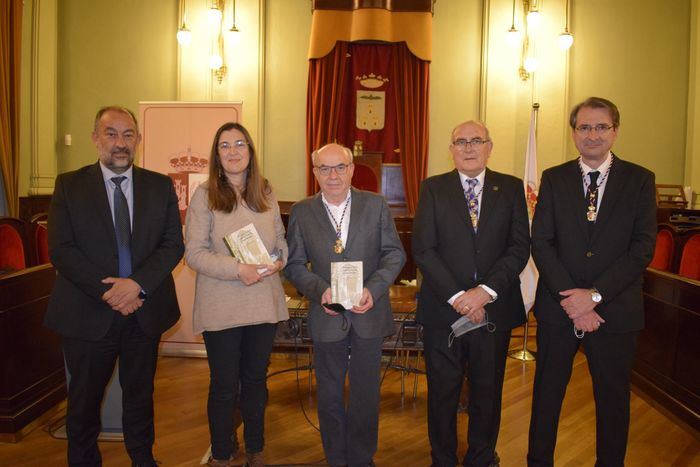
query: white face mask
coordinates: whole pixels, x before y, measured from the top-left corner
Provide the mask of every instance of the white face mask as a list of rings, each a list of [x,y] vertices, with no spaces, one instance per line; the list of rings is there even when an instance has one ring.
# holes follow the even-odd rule
[[[484,318],[480,323],[472,323],[467,316],[463,316],[451,324],[452,331],[449,336],[448,346],[450,348],[455,338],[484,326],[487,326],[487,330],[492,333],[496,331],[496,325],[488,321],[488,315],[486,312]]]

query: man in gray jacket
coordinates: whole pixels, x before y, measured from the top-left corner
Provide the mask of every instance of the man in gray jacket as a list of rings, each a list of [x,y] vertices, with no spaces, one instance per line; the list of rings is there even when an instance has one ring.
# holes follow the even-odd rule
[[[321,189],[320,193],[297,203],[292,207],[288,231],[289,257],[285,273],[290,282],[309,299],[309,328],[314,347],[314,358],[318,387],[318,411],[324,451],[329,465],[373,466],[372,457],[377,449],[380,384],[381,350],[384,337],[395,333],[388,291],[405,262],[405,254],[386,202],[382,196],[354,189],[350,186],[354,168],[351,150],[336,144],[328,144],[312,153],[313,171]],[[359,303],[344,311],[336,312],[322,305],[331,303],[331,262],[362,261],[363,291]],[[344,382],[349,369],[350,386],[347,409],[344,402]]]

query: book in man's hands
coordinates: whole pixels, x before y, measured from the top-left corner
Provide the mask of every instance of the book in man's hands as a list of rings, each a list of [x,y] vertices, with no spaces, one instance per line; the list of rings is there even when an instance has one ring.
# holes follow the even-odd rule
[[[346,309],[350,309],[361,302],[363,289],[363,265],[362,261],[350,261],[346,262],[331,262],[331,298],[333,303],[340,304]]]
[[[225,235],[223,239],[233,257],[243,264],[255,264],[272,265],[278,258],[277,254],[270,255],[263,243],[254,225],[251,223],[240,229]],[[262,273],[266,269],[261,269],[257,272]]]

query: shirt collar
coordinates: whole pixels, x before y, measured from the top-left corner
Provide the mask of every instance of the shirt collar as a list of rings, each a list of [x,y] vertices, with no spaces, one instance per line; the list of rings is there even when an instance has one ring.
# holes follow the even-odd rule
[[[584,175],[588,175],[592,171],[598,171],[602,174],[606,173],[610,165],[612,160],[611,155],[611,151],[609,151],[605,159],[601,165],[596,169],[594,169],[584,163],[581,157],[580,160],[581,168],[583,169]]]
[[[479,183],[479,186],[484,187],[485,171],[487,169],[483,169],[476,177],[469,177],[466,175],[458,171],[460,178],[462,186],[465,187],[467,184],[466,180],[471,179],[477,179]]]
[[[130,182],[133,177],[133,164],[124,172],[120,174],[114,172],[108,168],[100,161],[99,162],[100,168],[105,182],[111,182],[111,178],[119,176],[125,176]]]
[[[323,192],[321,192],[322,199],[324,203],[330,207],[334,207],[339,208],[337,207],[341,206],[351,198],[351,195],[352,189],[349,189],[346,198],[337,206],[332,203],[328,201]]]

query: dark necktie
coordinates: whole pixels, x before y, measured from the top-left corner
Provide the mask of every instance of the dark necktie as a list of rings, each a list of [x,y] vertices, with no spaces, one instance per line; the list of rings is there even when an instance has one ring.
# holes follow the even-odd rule
[[[597,183],[600,172],[598,171],[591,171],[589,174],[590,183],[587,192],[587,217],[589,234],[592,234],[597,216],[598,194],[598,185]]]
[[[114,196],[114,219],[115,231],[118,249],[119,273],[119,277],[129,277],[132,271],[131,256],[131,227],[129,209],[125,195],[121,187],[121,182],[127,178],[124,176],[110,178],[115,183]]]
[[[479,208],[478,196],[475,191],[475,187],[478,183],[478,179],[466,179],[467,187],[465,191],[465,197],[467,198],[470,220],[472,226],[475,232],[477,231],[478,222]]]

